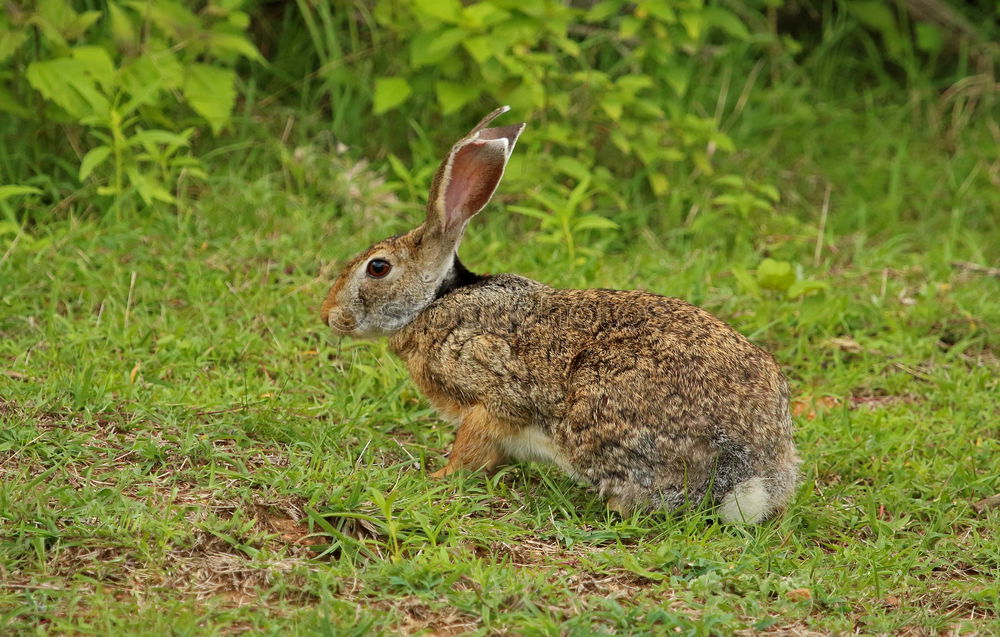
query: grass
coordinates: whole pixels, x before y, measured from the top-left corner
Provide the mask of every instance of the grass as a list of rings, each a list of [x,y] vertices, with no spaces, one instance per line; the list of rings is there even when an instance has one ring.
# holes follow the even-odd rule
[[[245,144],[209,157],[212,177],[198,202],[179,214],[137,216],[122,222],[88,214],[36,226],[0,251],[0,622],[5,634],[373,634],[377,633],[650,634],[997,633],[1000,629],[1000,510],[977,511],[972,504],[1000,491],[1000,278],[955,264],[1000,262],[1000,136],[991,117],[943,118],[949,104],[870,93],[859,99],[791,88],[753,93],[729,126],[741,154],[720,160],[721,170],[776,184],[784,197],[775,214],[744,218],[697,203],[699,181],[678,184],[682,196],[670,204],[638,201],[623,230],[579,266],[567,265],[554,246],[533,241],[533,226],[493,205],[472,225],[462,254],[479,271],[515,271],[556,285],[638,287],[699,302],[775,353],[791,380],[805,480],[785,517],[754,528],[714,524],[701,513],[617,517],[593,496],[547,466],[512,466],[491,477],[474,474],[443,482],[429,481],[426,469],[439,467],[453,432],[437,419],[382,343],[334,342],[319,323],[316,311],[337,264],[371,241],[411,226],[417,209],[400,204],[363,170],[346,178],[315,143],[281,165],[272,149]],[[788,261],[829,288],[799,300],[757,289],[736,273],[753,272],[765,255]],[[513,175],[502,189],[507,195],[538,177]]]

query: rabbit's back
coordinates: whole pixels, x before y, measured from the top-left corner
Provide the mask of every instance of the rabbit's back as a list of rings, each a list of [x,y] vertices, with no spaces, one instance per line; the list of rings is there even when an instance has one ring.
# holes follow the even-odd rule
[[[555,289],[516,275],[497,275],[453,291],[436,301],[390,340],[390,345],[407,363],[416,382],[441,411],[457,416],[472,406],[482,407],[522,436],[553,448],[558,463],[624,503],[660,498],[659,506],[672,508],[712,492],[717,499],[754,476],[763,476],[771,488],[776,470],[788,474],[776,488],[791,489],[795,462],[787,385],[774,359],[713,315],[686,302],[639,291]]]

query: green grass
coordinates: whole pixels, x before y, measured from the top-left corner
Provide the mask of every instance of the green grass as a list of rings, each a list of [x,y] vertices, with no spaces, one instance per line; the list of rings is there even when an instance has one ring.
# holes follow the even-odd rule
[[[408,228],[419,215],[414,205],[392,206],[366,182],[351,196],[317,145],[302,148],[320,160],[278,163],[272,146],[243,143],[207,159],[213,175],[197,204],[178,215],[137,216],[124,222],[87,215],[31,227],[13,246],[8,235],[0,249],[0,622],[5,634],[223,634],[250,630],[273,634],[474,633],[550,634],[643,633],[727,634],[739,630],[788,633],[1000,632],[1000,510],[976,512],[971,504],[1000,491],[1000,278],[953,266],[959,260],[995,266],[1000,260],[1000,156],[995,121],[983,116],[959,123],[935,117],[947,104],[879,95],[831,100],[804,88],[754,92],[729,129],[743,153],[721,160],[720,170],[777,185],[784,196],[776,214],[741,219],[707,205],[690,214],[704,180],[681,181],[671,203],[641,201],[621,218],[625,229],[577,267],[567,266],[557,247],[535,241],[532,224],[493,205],[470,228],[462,257],[474,270],[518,272],[558,286],[639,287],[699,302],[775,353],[792,381],[805,480],[785,517],[754,528],[714,524],[701,513],[617,517],[593,495],[547,466],[511,466],[494,475],[430,481],[426,469],[439,467],[453,432],[437,419],[382,343],[333,342],[316,313],[335,265],[377,238]],[[791,262],[830,288],[798,301],[756,290],[733,272],[753,272],[765,255]],[[513,175],[501,191],[510,196],[537,176]],[[817,253],[821,211],[828,187],[831,201]]]

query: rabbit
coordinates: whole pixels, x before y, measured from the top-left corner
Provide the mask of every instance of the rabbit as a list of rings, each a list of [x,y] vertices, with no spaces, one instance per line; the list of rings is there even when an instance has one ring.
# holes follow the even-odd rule
[[[492,470],[508,460],[552,462],[575,479],[596,488],[610,509],[621,512],[668,510],[707,502],[725,522],[759,523],[783,511],[797,484],[798,469],[787,383],[775,359],[715,316],[684,301],[641,291],[557,289],[513,274],[477,275],[466,268],[456,254],[467,223],[491,200],[525,123],[492,128],[487,125],[510,108],[503,106],[487,116],[449,151],[432,181],[424,223],[404,235],[385,238],[351,260],[336,278],[321,308],[322,319],[335,335],[362,338],[388,336],[389,349],[404,361],[415,384],[444,417],[457,423],[457,432],[446,466],[430,475],[441,478],[459,470]]]

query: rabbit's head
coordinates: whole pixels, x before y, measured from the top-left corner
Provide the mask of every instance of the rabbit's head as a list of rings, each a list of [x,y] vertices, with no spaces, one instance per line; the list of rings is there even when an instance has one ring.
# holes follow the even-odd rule
[[[458,284],[462,278],[471,276],[457,260],[457,249],[468,221],[488,203],[502,178],[508,159],[525,124],[488,128],[490,121],[510,109],[506,106],[498,109],[482,120],[471,132],[452,147],[439,168],[431,185],[425,222],[407,234],[384,239],[351,260],[334,282],[321,309],[322,318],[335,334],[362,338],[389,335],[402,328],[444,291]]]

